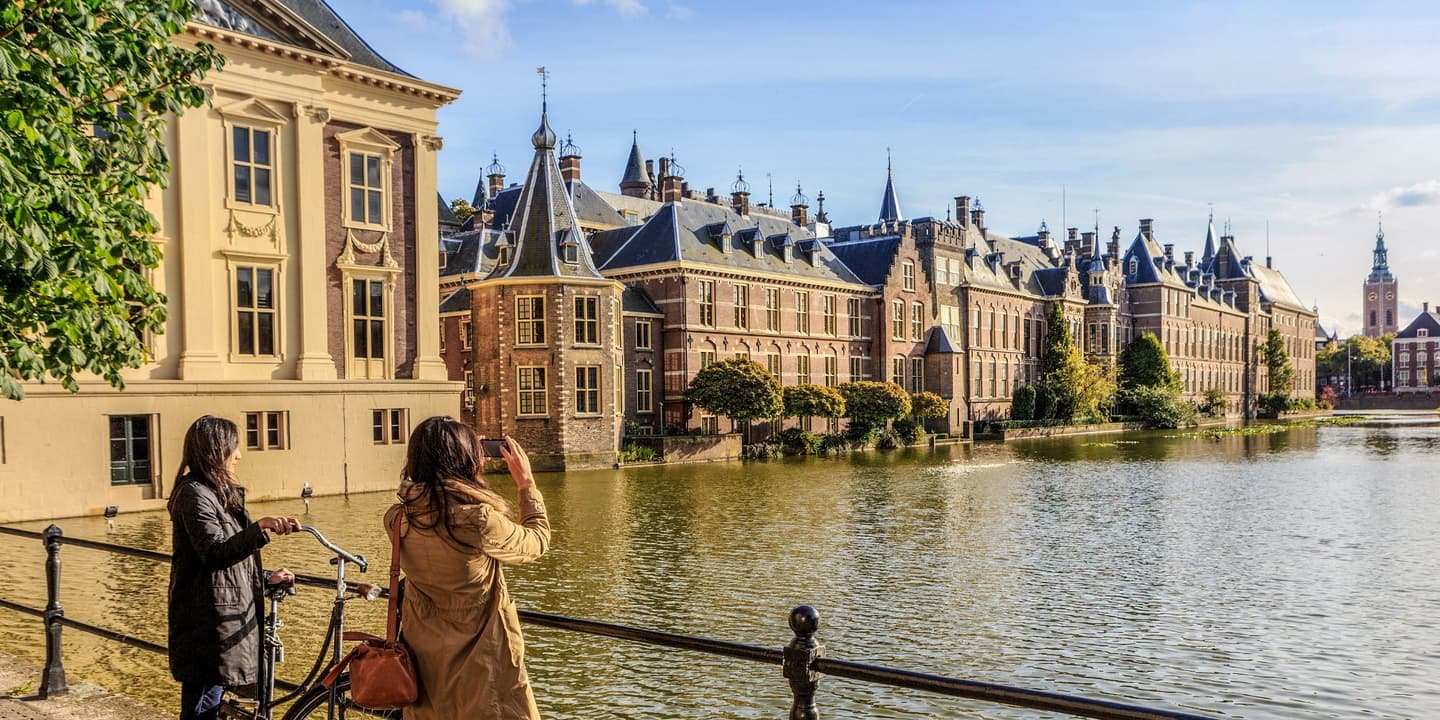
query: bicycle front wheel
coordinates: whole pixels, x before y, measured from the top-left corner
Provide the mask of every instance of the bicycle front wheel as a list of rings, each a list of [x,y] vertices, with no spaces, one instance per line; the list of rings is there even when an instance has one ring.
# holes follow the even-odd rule
[[[284,716],[283,720],[344,720],[368,718],[385,718],[391,720],[400,720],[402,713],[397,709],[384,710],[364,708],[353,701],[350,695],[350,675],[346,673],[339,676],[334,684],[333,705],[331,690],[321,686],[313,687],[298,699]]]

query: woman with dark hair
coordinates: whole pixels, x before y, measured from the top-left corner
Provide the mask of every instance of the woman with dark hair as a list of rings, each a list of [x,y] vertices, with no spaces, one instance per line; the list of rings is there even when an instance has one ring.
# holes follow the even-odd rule
[[[258,682],[263,585],[293,582],[293,574],[283,568],[263,578],[259,551],[269,540],[268,532],[285,535],[298,529],[298,521],[291,517],[264,517],[252,522],[244,506],[244,488],[235,482],[234,470],[240,457],[236,424],[227,419],[206,415],[196,420],[186,432],[182,460],[168,504],[172,525],[173,558],[169,586],[169,663],[173,677],[182,684],[180,720],[209,720],[216,718],[222,690],[254,685]]]
[[[520,522],[511,520],[509,502],[491,490],[481,474],[484,460],[480,439],[469,426],[450,418],[432,417],[420,424],[411,435],[397,503],[386,514],[385,521],[399,547],[400,565],[407,579],[401,613],[402,636],[414,655],[420,690],[419,702],[403,710],[404,720],[538,720],[539,715],[524,665],[524,648],[516,605],[508,592],[501,564],[537,560],[549,547],[550,529],[541,494],[536,487],[527,454],[508,436],[500,451],[518,488]]]

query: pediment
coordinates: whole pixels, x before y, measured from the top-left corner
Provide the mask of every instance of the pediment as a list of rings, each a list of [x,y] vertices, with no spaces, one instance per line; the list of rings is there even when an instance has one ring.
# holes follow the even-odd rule
[[[389,151],[398,150],[400,146],[386,135],[370,127],[365,127],[343,133],[336,134],[335,138],[345,146],[357,146],[383,149]]]
[[[240,119],[259,122],[274,125],[283,124],[289,121],[289,115],[279,108],[259,99],[253,98],[246,98],[216,108],[217,112],[228,119]]]
[[[287,44],[347,60],[350,55],[342,47],[284,5],[274,0],[194,0],[198,8],[193,21],[226,30],[243,33],[268,40]]]

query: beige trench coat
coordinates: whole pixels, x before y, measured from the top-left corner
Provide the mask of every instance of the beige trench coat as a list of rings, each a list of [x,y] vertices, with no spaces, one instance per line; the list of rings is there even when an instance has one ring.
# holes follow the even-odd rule
[[[430,531],[402,523],[399,557],[406,582],[401,618],[401,635],[415,657],[420,690],[418,703],[403,710],[403,720],[538,720],[539,715],[524,665],[524,645],[516,606],[508,591],[500,564],[529,562],[542,556],[550,542],[550,528],[539,488],[522,493],[519,524],[484,502],[476,489],[448,481],[455,538],[478,549],[467,551]],[[408,507],[397,503],[386,512],[387,528],[395,514],[405,509],[408,520],[428,508],[422,500],[412,500]],[[408,497],[409,485],[402,485],[400,497]]]

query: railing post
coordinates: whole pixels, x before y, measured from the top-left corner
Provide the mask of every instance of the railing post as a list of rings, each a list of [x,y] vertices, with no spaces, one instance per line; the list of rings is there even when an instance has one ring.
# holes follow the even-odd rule
[[[815,703],[815,694],[818,688],[819,674],[813,667],[814,661],[824,655],[824,647],[814,637],[819,625],[819,614],[812,606],[804,605],[792,609],[789,618],[789,625],[796,637],[785,647],[783,655],[783,675],[789,682],[793,697],[792,707],[789,716],[790,720],[818,720],[818,710]]]
[[[43,542],[47,553],[46,570],[47,603],[43,617],[46,635],[46,658],[39,693],[41,698],[67,694],[68,690],[66,675],[63,667],[61,638],[63,609],[59,600],[61,564],[59,554],[63,531],[56,525],[52,524],[43,531]]]

